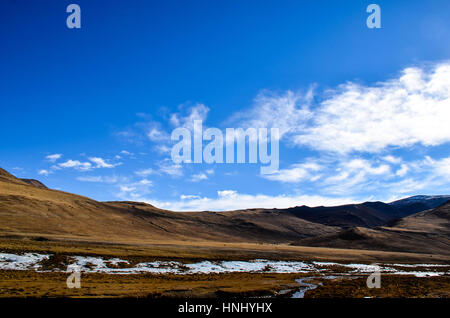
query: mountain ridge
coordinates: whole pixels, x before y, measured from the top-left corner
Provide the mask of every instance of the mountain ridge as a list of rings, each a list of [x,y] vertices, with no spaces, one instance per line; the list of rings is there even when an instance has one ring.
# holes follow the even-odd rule
[[[419,197],[406,198],[400,203],[391,204],[376,201],[330,207],[315,207],[299,206],[286,209],[249,209],[219,212],[176,212],[160,209],[144,202],[119,201],[99,202],[86,197],[48,188],[40,182],[27,182],[14,176],[0,168],[0,237],[18,236],[23,237],[43,237],[47,239],[84,240],[90,241],[140,243],[151,242],[195,241],[202,242],[237,242],[281,244],[342,248],[448,254],[450,249],[449,234],[448,207],[450,203],[445,203],[434,209],[429,209],[415,213]],[[427,200],[426,207],[432,206],[440,202],[443,198],[423,196],[423,200]]]

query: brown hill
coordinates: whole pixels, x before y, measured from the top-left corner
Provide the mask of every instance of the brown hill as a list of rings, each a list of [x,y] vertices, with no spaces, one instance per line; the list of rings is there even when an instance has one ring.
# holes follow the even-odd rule
[[[314,207],[302,206],[290,208],[285,210],[286,212],[298,217],[309,221],[331,226],[344,227],[344,228],[353,227],[374,227],[386,224],[388,222],[401,217],[408,215],[408,211],[400,212],[394,207],[382,202],[366,202],[359,204],[351,204],[332,207],[326,207],[322,206],[318,207]]]
[[[429,210],[421,212],[395,221],[388,224],[388,228],[392,230],[400,230],[412,232],[423,233],[434,235],[450,236],[450,202],[447,202],[439,207]]]
[[[407,205],[403,204],[401,212],[382,202],[371,202],[333,207],[323,207],[311,208],[305,206],[286,209],[256,209],[222,212],[175,212],[159,209],[149,204],[134,202],[99,202],[82,196],[46,188],[43,184],[36,180],[19,179],[0,168],[0,237],[56,238],[60,239],[138,244],[142,243],[203,242],[289,243],[295,245],[368,250],[398,251],[450,255],[450,223],[449,218],[450,202],[438,208],[421,212],[399,219],[399,215],[408,214]],[[388,222],[385,226],[376,226]]]
[[[0,181],[14,183],[23,184],[27,184],[16,177],[5,170],[1,168],[0,169]]]
[[[30,184],[17,178],[2,169],[0,173],[0,236],[38,236],[116,242],[163,242],[184,240],[189,241],[250,242],[265,242],[276,243],[287,242],[313,236],[335,233],[336,228],[307,221],[286,213],[255,210],[254,211],[216,212],[174,212],[162,210],[147,204],[132,202],[99,202],[85,197]]]
[[[446,203],[440,207],[415,214],[392,222],[388,225],[371,229],[357,227],[340,231],[334,234],[305,239],[298,242],[295,244],[322,247],[346,248],[350,247],[359,249],[413,252],[450,255],[450,203]]]
[[[431,201],[426,204],[414,200],[410,202],[406,199],[401,205],[397,204],[388,204],[381,202],[366,202],[358,204],[351,204],[336,206],[320,206],[316,207],[300,206],[284,209],[252,209],[233,211],[241,213],[250,213],[255,211],[278,214],[282,212],[308,221],[334,227],[345,228],[359,227],[372,228],[383,225],[409,215],[441,205],[441,200],[428,200],[428,196],[422,196],[424,201]]]

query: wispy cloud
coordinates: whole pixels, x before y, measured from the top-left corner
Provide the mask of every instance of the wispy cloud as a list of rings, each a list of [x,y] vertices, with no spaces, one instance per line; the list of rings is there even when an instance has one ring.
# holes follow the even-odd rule
[[[240,127],[247,128],[269,128],[274,127],[279,129],[280,138],[296,132],[305,127],[306,123],[313,115],[309,108],[313,100],[313,86],[305,93],[288,91],[284,93],[279,94],[266,90],[263,91],[255,98],[253,107],[244,111],[239,112],[233,115],[229,120],[230,123],[236,124]]]
[[[323,168],[319,164],[312,162],[305,162],[307,163],[295,164],[291,165],[288,169],[281,169],[276,172],[272,174],[265,174],[261,176],[269,180],[284,182],[298,182],[311,179],[318,180],[318,172]]]
[[[47,176],[52,173],[51,171],[44,169],[42,169],[38,171],[38,174],[41,175]]]
[[[52,171],[61,169],[62,168],[72,168],[81,171],[88,171],[93,169],[104,168],[113,168],[121,164],[122,163],[117,163],[113,164],[108,162],[104,159],[100,157],[90,157],[88,158],[90,162],[87,161],[83,162],[79,160],[77,160],[69,159],[56,165],[53,165],[51,168]]]
[[[182,112],[174,113],[170,114],[170,124],[174,127],[184,127],[189,129],[193,132],[194,121],[199,120],[205,121],[209,112],[209,108],[205,105],[200,103],[198,103],[193,106],[187,109],[187,114],[182,114]]]
[[[83,171],[86,171],[92,168],[92,164],[88,162],[81,162],[78,160],[74,160],[70,159],[58,165],[58,166],[62,168],[72,168]]]
[[[156,172],[155,170],[151,168],[146,168],[148,169],[144,169],[136,171],[135,172],[136,175],[144,177],[152,174],[155,174]]]
[[[429,67],[410,67],[403,70],[399,76],[370,86],[352,82],[348,82],[326,92],[315,99],[311,90],[303,95],[289,91],[282,94],[264,92],[257,97],[254,107],[244,112],[249,115],[243,124],[254,127],[279,127],[281,135],[289,142],[321,151],[329,151],[342,154],[358,151],[371,153],[378,152],[389,147],[405,147],[417,144],[428,146],[439,145],[450,141],[450,126],[447,121],[450,116],[450,63],[442,63]]]
[[[159,168],[158,172],[166,174],[169,175],[173,177],[181,177],[183,174],[182,165],[173,163],[169,158],[158,163]]]
[[[51,154],[53,155],[48,155],[47,154],[46,159],[49,161],[53,163],[55,162],[62,157],[62,154]]]
[[[167,141],[171,138],[170,137],[166,132],[162,130],[157,127],[154,127],[150,128],[148,133],[147,134],[148,138],[152,141],[157,142],[163,141]]]
[[[142,144],[148,141],[156,144],[155,149],[161,154],[167,154],[170,150],[171,141],[170,136],[170,130],[174,128],[184,127],[193,131],[194,123],[195,120],[200,120],[205,121],[209,112],[209,108],[205,105],[200,103],[195,104],[190,106],[186,104],[179,105],[179,111],[166,114],[160,121],[154,119],[147,115],[138,116],[142,119],[146,119],[146,121],[140,121],[136,123],[131,127],[117,133],[117,136],[123,138],[132,143]]]
[[[130,200],[143,201],[139,199],[143,196],[148,195],[151,191],[152,186],[153,188],[153,182],[145,178],[138,181],[131,182],[125,179],[123,183],[117,185],[119,192],[115,194],[119,198],[123,200]]]
[[[208,178],[208,176],[204,173],[198,173],[200,174],[196,174],[192,175],[190,180],[193,182],[198,182],[203,180],[207,180]]]
[[[210,176],[214,174],[214,169],[208,169],[203,172],[198,173],[191,176],[190,181],[195,182],[203,181],[204,180],[208,180]]]
[[[85,182],[102,183],[117,183],[119,180],[120,179],[116,176],[80,176],[76,178],[79,181]]]
[[[96,164],[95,168],[113,168],[118,165],[120,165],[120,163],[114,164],[107,163],[103,158],[97,157],[90,157],[89,160],[94,163]]]

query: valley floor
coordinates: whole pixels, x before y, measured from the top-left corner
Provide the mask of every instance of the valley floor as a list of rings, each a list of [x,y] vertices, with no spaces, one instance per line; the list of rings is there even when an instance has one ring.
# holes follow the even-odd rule
[[[262,297],[289,297],[301,295],[307,297],[450,297],[450,257],[443,255],[404,253],[264,244],[239,244],[212,242],[177,242],[132,244],[77,241],[65,239],[61,240],[50,240],[37,237],[25,237],[7,238],[3,237],[0,241],[0,297],[151,297],[230,297],[239,296]],[[68,289],[66,284],[68,264],[72,264],[77,259],[82,264],[81,288]],[[366,280],[371,271],[367,270],[373,262],[381,266],[381,289],[367,289]],[[23,262],[28,254],[38,258],[37,267],[13,271],[15,262]],[[163,274],[159,271],[144,271],[136,272],[136,268],[148,268],[151,262],[158,263],[157,268],[174,266],[181,269]],[[111,258],[128,261],[126,263],[110,263]],[[247,265],[258,268],[253,272],[246,272]],[[202,272],[206,265],[207,271]]]
[[[0,297],[147,297],[152,298],[167,297],[188,298],[211,297],[225,298],[230,297],[292,297],[297,291],[302,290],[302,286],[296,280],[306,274],[243,273],[179,275],[168,274],[164,275],[141,274],[135,275],[117,275],[93,273],[83,274],[81,280],[81,288],[68,289],[66,285],[67,274],[51,272],[45,273],[39,273],[32,271],[11,271],[1,270],[0,275]],[[349,298],[372,297],[450,297],[450,276],[419,277],[400,275],[383,275],[381,279],[381,289],[369,289],[366,285],[366,276],[347,278],[331,279],[309,278],[318,287],[306,291],[304,298],[319,298],[340,297]]]

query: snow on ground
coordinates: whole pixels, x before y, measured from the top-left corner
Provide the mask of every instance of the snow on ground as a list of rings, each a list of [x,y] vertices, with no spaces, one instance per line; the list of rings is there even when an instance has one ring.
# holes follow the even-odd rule
[[[73,263],[69,265],[66,271],[72,271],[77,270],[88,273],[131,274],[145,273],[164,274],[170,273],[177,274],[181,274],[241,272],[299,273],[314,273],[326,271],[328,267],[335,266],[341,266],[348,269],[350,274],[364,274],[376,272],[393,274],[410,275],[414,275],[418,277],[435,276],[450,274],[450,265],[426,264],[345,264],[330,262],[273,261],[260,259],[249,261],[220,261],[216,262],[206,261],[188,264],[172,261],[164,261],[144,262],[131,266],[129,262],[118,258],[106,259],[101,257],[85,256],[73,256]],[[40,265],[41,261],[48,259],[51,255],[32,253],[19,254],[0,253],[0,269],[7,270],[27,270],[44,271]],[[403,267],[408,269],[404,271],[398,268]],[[126,265],[120,267],[117,265]],[[416,272],[414,268],[418,269]]]
[[[49,255],[40,254],[32,253],[26,253],[22,255],[11,254],[5,253],[0,253],[0,269],[9,270],[22,270],[31,269],[38,270],[40,267],[38,263],[45,259],[49,259]]]

